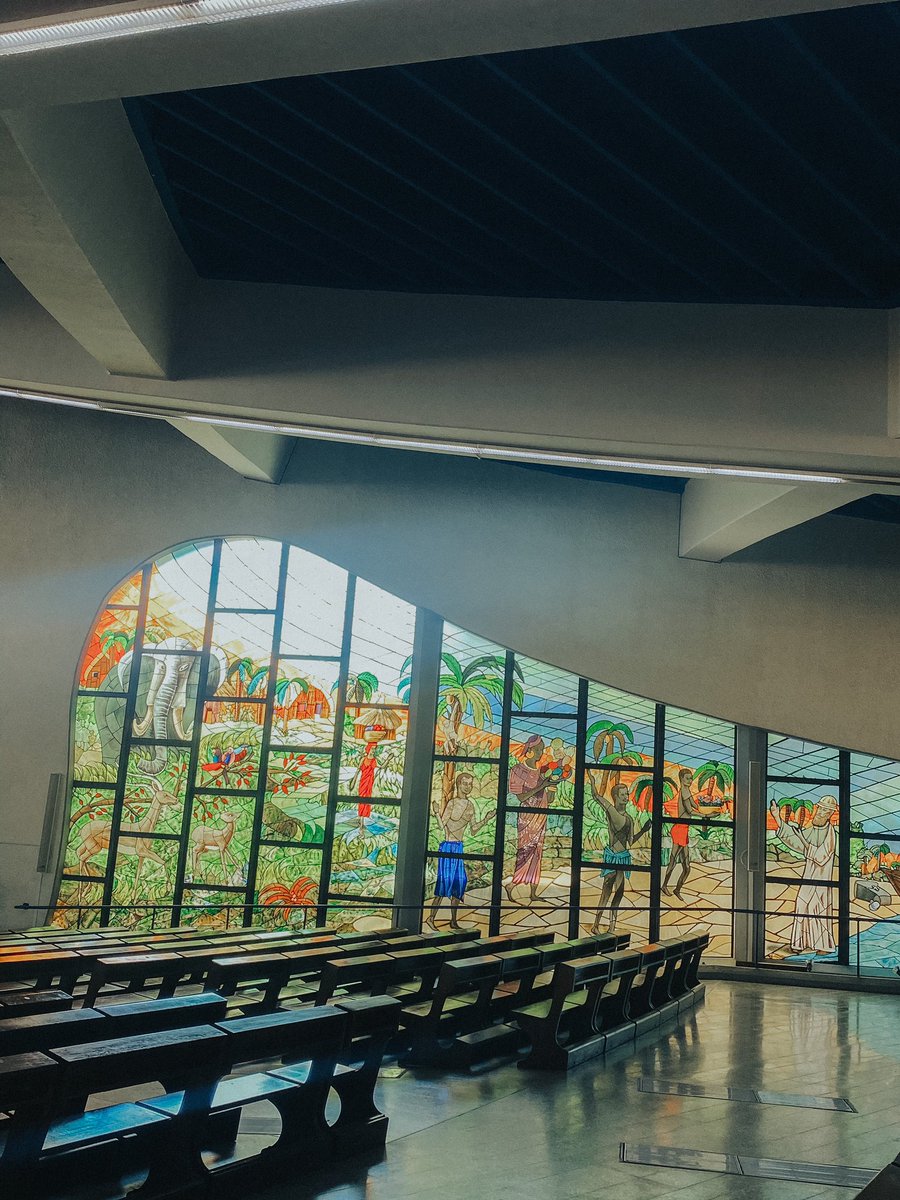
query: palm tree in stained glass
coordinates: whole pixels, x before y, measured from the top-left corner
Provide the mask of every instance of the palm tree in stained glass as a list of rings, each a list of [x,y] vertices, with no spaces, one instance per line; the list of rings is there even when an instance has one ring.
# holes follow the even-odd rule
[[[250,682],[254,675],[255,667],[251,658],[244,656],[233,661],[226,670],[226,680],[235,679],[235,695],[239,698],[244,695],[244,686]],[[240,704],[235,704],[234,711],[236,720],[240,720]]]
[[[346,704],[351,705],[356,705],[368,703],[378,690],[379,682],[378,678],[371,672],[361,672],[357,674],[352,673],[348,674]]]
[[[723,795],[723,803],[728,798],[726,794],[729,788],[733,788],[734,778],[734,770],[729,765],[715,761],[708,761],[699,768],[695,777],[696,786],[700,789],[706,788],[707,803],[712,803],[717,790]]]
[[[506,661],[504,656],[489,654],[476,656],[464,667],[454,655],[446,651],[441,653],[441,664],[445,671],[439,676],[438,707],[438,728],[443,740],[443,754],[450,756],[459,755],[463,721],[468,714],[473,729],[480,730],[493,721],[492,699],[503,702]],[[447,803],[453,794],[456,769],[456,763],[444,762],[442,776],[442,802]],[[512,708],[522,708],[524,701],[523,687],[519,680],[514,678],[512,688]]]
[[[275,687],[275,699],[278,707],[282,709],[284,726],[283,727],[285,739],[289,738],[289,712],[294,703],[300,695],[308,693],[310,689],[310,682],[304,676],[295,675],[291,676],[282,676],[277,679]]]
[[[643,765],[643,755],[634,750],[627,750],[627,746],[635,741],[634,735],[629,725],[606,720],[592,722],[586,733],[587,742],[592,742],[592,753],[594,761],[604,767],[598,784],[594,787],[592,778],[592,787],[596,795],[607,795],[611,783],[617,784],[621,776],[621,769],[625,767]]]
[[[99,650],[87,666],[82,670],[82,679],[89,680],[94,670],[114,649],[119,648],[121,652],[119,658],[134,646],[136,638],[135,631],[128,631],[110,628],[104,631],[100,638]]]

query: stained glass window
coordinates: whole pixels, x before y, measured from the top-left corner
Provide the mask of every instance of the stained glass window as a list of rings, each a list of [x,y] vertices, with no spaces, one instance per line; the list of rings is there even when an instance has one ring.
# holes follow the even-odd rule
[[[137,926],[181,920],[212,928],[261,917],[269,924],[304,924],[314,914],[348,926],[372,914],[361,907],[347,917],[342,902],[392,901],[402,790],[416,611],[412,606],[304,550],[260,538],[241,537],[189,543],[161,556],[114,590],[95,623],[82,659],[75,705],[72,794],[56,920],[87,922],[112,919]]]

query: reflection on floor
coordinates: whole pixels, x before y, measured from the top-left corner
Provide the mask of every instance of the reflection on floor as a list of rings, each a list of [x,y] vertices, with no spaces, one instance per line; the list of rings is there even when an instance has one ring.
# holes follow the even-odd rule
[[[675,1031],[638,1049],[623,1050],[558,1077],[505,1068],[482,1077],[411,1072],[380,1082],[381,1103],[392,1119],[385,1160],[371,1166],[350,1162],[339,1176],[295,1179],[253,1194],[271,1200],[493,1200],[508,1196],[520,1200],[648,1200],[675,1195],[681,1200],[813,1200],[848,1200],[855,1192],[844,1187],[620,1162],[620,1142],[694,1149],[715,1154],[864,1168],[880,1168],[900,1151],[900,1116],[895,1083],[900,1066],[896,997],[715,981],[708,984],[705,1005]],[[813,1096],[847,1097],[858,1113],[643,1092],[637,1088],[641,1077]],[[265,1116],[259,1115],[246,1138],[263,1138]]]

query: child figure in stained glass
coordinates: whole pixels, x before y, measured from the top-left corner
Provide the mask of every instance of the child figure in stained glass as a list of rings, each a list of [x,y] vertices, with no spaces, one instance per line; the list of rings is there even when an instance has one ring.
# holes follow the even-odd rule
[[[682,768],[678,774],[679,783],[677,799],[677,814],[682,820],[672,825],[670,831],[672,846],[671,855],[663,881],[661,890],[664,895],[674,894],[677,899],[682,900],[682,890],[691,872],[690,825],[686,822],[693,818],[722,812],[723,805],[699,805],[692,792],[693,772],[688,768]],[[681,867],[681,875],[674,887],[670,889],[670,881],[677,866]]]
[[[591,930],[592,934],[598,934],[603,913],[609,907],[609,932],[614,932],[626,882],[631,873],[629,869],[632,863],[631,847],[650,827],[652,818],[636,833],[632,816],[627,812],[628,788],[620,782],[612,788],[612,802],[594,789],[594,797],[606,814],[609,837],[609,844],[604,852],[602,877],[603,881],[600,899]]]
[[[464,835],[468,829],[475,836],[496,814],[495,808],[478,821],[471,797],[475,777],[469,772],[461,772],[456,778],[453,793],[444,803],[437,797],[432,801],[432,810],[441,827],[443,838],[439,846],[438,869],[434,895],[435,899],[426,922],[432,929],[437,929],[436,918],[443,898],[450,898],[451,929],[459,929],[458,910],[469,880],[462,857],[464,846]]]

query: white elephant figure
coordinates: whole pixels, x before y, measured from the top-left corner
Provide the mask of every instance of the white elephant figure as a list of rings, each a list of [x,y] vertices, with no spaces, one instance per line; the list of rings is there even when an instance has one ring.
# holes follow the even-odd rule
[[[187,741],[191,735],[200,680],[201,658],[193,644],[184,637],[170,637],[143,649],[141,673],[136,696],[133,729],[134,737]],[[123,696],[108,696],[103,693],[128,691],[134,652],[129,650],[110,671],[101,684],[95,700],[95,711],[104,762],[118,763],[123,730],[126,701]],[[205,694],[210,697],[216,692],[225,676],[226,658],[218,648],[213,648],[210,655]],[[147,747],[148,757],[138,761],[137,767],[147,775],[156,776],[165,768],[168,759],[167,747],[160,745]]]

